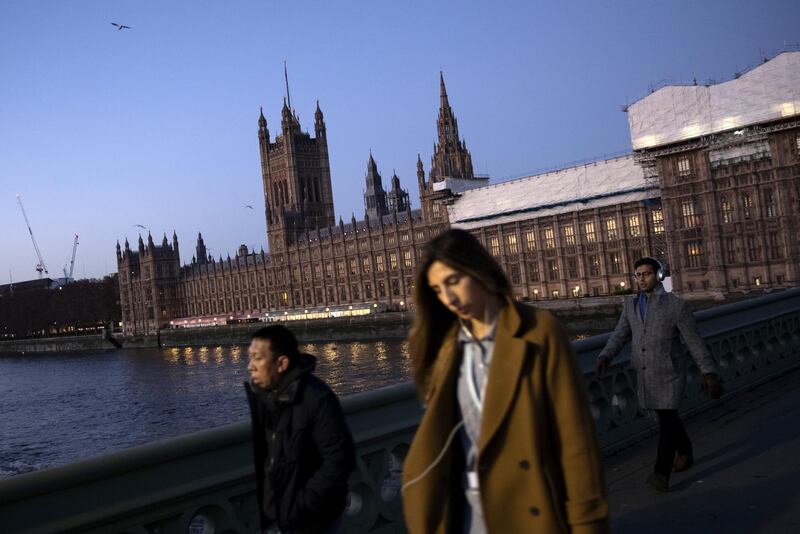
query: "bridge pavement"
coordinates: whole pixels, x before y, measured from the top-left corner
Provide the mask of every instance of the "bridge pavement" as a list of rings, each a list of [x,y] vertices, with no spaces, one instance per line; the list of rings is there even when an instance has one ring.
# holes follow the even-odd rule
[[[698,533],[800,533],[800,386],[800,369],[795,369],[685,421],[693,443],[696,463],[690,470],[672,475],[670,492],[661,495],[644,484],[655,460],[657,437],[653,436],[606,459],[606,476],[611,504],[612,532],[625,534]]]

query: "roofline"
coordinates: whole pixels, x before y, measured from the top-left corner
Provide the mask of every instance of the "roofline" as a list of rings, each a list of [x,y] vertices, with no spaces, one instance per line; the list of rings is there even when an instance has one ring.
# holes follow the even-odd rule
[[[481,221],[527,213],[531,213],[539,211],[561,207],[577,203],[588,203],[592,201],[627,194],[641,192],[646,192],[659,190],[659,186],[645,186],[640,187],[585,197],[557,202],[538,206],[512,210],[493,214],[452,221],[455,224],[462,224]]]
[[[708,88],[733,81],[784,54],[800,53],[800,45],[791,46],[787,45],[786,49],[768,58],[764,57],[760,63],[753,65],[747,67],[743,70],[736,72],[732,77],[718,81],[714,80],[706,80],[706,83],[671,83],[667,81],[657,87],[652,89],[648,94],[638,98],[633,101],[622,106],[623,111],[627,114],[630,107],[664,89],[672,87],[690,87],[695,86]]]
[[[602,156],[597,159],[593,159],[570,165],[536,173],[500,181],[480,187],[470,189],[464,192],[469,193],[525,180],[540,177],[574,169],[593,166],[599,163],[605,163],[617,160],[631,158],[634,156],[634,151],[630,149],[625,149],[624,153],[614,156]]]

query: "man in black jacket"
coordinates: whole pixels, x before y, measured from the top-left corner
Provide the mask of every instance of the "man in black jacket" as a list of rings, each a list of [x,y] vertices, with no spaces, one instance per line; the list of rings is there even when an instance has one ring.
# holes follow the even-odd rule
[[[254,332],[248,352],[250,380],[245,384],[252,420],[257,492],[263,531],[277,528],[282,533],[325,533],[335,531],[345,506],[348,489],[347,479],[355,466],[355,448],[338,399],[328,385],[313,374],[317,358],[299,352],[295,336],[285,326],[273,325]]]

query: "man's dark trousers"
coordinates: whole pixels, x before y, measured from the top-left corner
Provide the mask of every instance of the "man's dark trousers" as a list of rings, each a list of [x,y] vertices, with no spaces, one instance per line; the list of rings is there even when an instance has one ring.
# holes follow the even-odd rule
[[[667,477],[671,474],[676,452],[685,455],[692,456],[692,445],[684,426],[676,410],[655,410],[658,416],[660,429],[657,458],[654,470],[657,473]]]

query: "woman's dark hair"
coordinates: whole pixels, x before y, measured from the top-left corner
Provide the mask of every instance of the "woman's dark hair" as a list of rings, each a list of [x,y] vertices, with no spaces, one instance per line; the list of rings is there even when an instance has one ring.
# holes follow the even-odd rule
[[[252,334],[252,339],[257,339],[269,341],[271,350],[275,356],[286,355],[292,364],[299,356],[298,344],[295,336],[289,329],[282,325],[272,325],[261,328]]]
[[[414,293],[415,316],[409,337],[409,349],[412,359],[414,381],[422,391],[426,390],[428,375],[440,346],[457,317],[440,302],[437,296],[428,284],[428,270],[434,262],[439,261],[460,272],[469,276],[482,285],[488,293],[496,295],[504,304],[506,297],[511,298],[511,287],[503,270],[493,257],[471,233],[460,229],[450,229],[441,233],[424,246],[423,257],[416,274]]]

